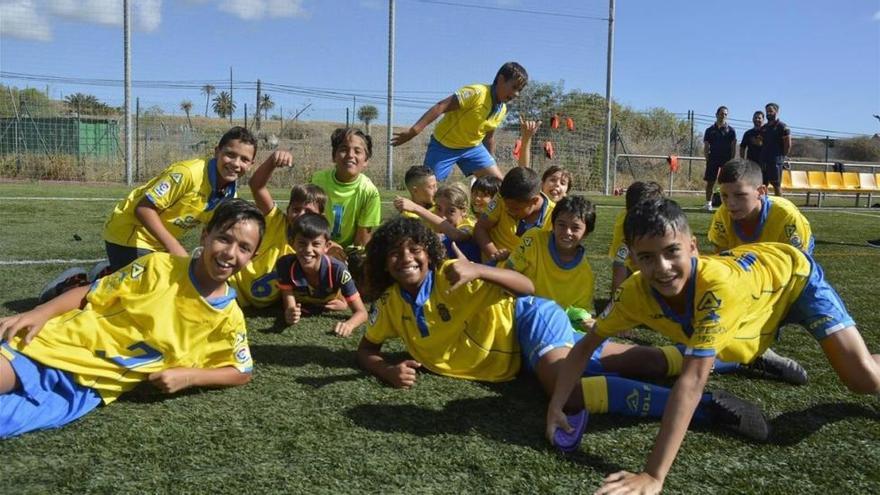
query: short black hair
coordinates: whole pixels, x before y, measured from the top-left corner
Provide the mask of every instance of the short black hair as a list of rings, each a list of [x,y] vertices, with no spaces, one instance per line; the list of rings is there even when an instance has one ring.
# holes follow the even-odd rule
[[[765,105],[765,110],[768,108],[775,108],[773,109],[777,111],[779,110],[779,106],[778,104],[773,102],[770,102]]]
[[[753,120],[755,116],[760,115],[763,117],[765,116],[764,112],[760,110],[758,110],[753,113]]]
[[[654,200],[648,200],[640,202],[627,213],[624,225],[624,235],[627,246],[632,246],[634,240],[645,236],[662,237],[669,231],[678,232],[691,232],[686,216],[676,201],[666,198]]]
[[[438,268],[446,257],[446,251],[438,236],[420,221],[412,218],[398,216],[382,224],[375,230],[366,246],[366,258],[364,262],[366,289],[363,293],[366,301],[374,301],[396,282],[386,270],[386,258],[388,253],[398,245],[408,239],[415,243],[424,247],[427,252],[431,268]]]
[[[265,220],[261,211],[253,204],[245,200],[238,198],[231,198],[221,201],[216,207],[213,214],[205,227],[205,232],[224,232],[236,224],[243,221],[253,221],[257,223],[261,242],[265,232]],[[260,246],[258,244],[255,249]]]
[[[751,185],[758,186],[763,184],[763,178],[761,166],[750,160],[739,158],[730,160],[722,166],[718,178],[718,184],[727,184],[742,181],[746,182]]]
[[[640,181],[636,181],[627,188],[625,195],[625,199],[626,209],[629,210],[641,201],[659,199],[663,197],[663,191],[662,187],[659,183],[652,181],[644,182]]]
[[[523,201],[527,201],[540,194],[541,190],[541,182],[536,172],[532,168],[519,167],[515,167],[508,172],[502,180],[499,192],[502,198],[512,200]]]
[[[256,156],[257,146],[257,140],[255,136],[251,131],[244,127],[236,126],[230,129],[225,133],[221,137],[217,147],[222,148],[231,141],[236,140],[240,141],[241,143],[253,145],[254,150],[254,155],[252,159]]]
[[[579,195],[572,195],[562,198],[556,205],[551,214],[551,223],[555,223],[559,214],[566,213],[572,214],[585,223],[587,235],[594,231],[596,219],[596,209],[592,202]]]
[[[372,157],[372,140],[370,136],[359,129],[353,128],[336,128],[331,135],[331,158],[334,157],[338,149],[350,136],[354,135],[363,139],[366,145],[367,160]]]
[[[475,191],[482,192],[494,197],[499,192],[502,180],[497,177],[492,175],[483,175],[485,176],[478,177],[471,186],[471,194]]]
[[[325,192],[321,187],[314,184],[298,184],[291,187],[289,204],[300,204],[304,205],[309,203],[313,203],[317,206],[320,213],[324,212],[327,201],[327,196]]]
[[[715,113],[716,117],[721,111],[722,110],[729,110],[727,107],[722,105],[718,107]]]
[[[525,68],[517,62],[512,61],[506,63],[501,66],[495,76],[494,83],[497,83],[501,77],[508,81],[512,79],[516,81],[516,86],[522,88],[527,85],[529,78],[528,74]]]
[[[422,165],[418,165],[408,168],[404,177],[404,183],[407,188],[415,186],[419,184],[427,178],[435,176],[434,171],[429,167]]]
[[[324,215],[313,213],[305,213],[295,219],[288,232],[288,240],[293,241],[297,235],[310,240],[323,236],[328,240],[330,239],[330,230],[329,223]]]

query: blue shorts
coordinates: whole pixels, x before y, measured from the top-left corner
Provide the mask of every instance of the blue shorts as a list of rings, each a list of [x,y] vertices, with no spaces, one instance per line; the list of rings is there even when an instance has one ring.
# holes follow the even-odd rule
[[[572,347],[582,338],[584,334],[577,332],[572,328],[568,317],[563,309],[553,301],[533,296],[526,296],[516,298],[515,315],[517,337],[520,344],[524,359],[529,370],[534,371],[539,360],[547,353],[559,347]],[[605,342],[596,349],[591,357],[584,374],[597,375],[606,374],[600,362],[600,358]]]
[[[99,406],[102,402],[101,398],[95,390],[76,383],[69,373],[45,366],[14,350],[3,342],[0,359],[8,359],[21,385],[11,392],[0,395],[0,438],[8,438],[32,431],[61,427],[81,417]]]
[[[811,264],[811,271],[806,285],[798,298],[790,308],[784,320],[785,324],[792,323],[799,324],[808,330],[816,340],[821,340],[836,332],[851,326],[855,326],[855,322],[846,309],[844,304],[834,288],[825,280],[824,273],[821,267],[809,254],[807,257]]]
[[[772,161],[761,164],[762,174],[762,180],[765,185],[780,181],[780,177],[782,176],[782,170],[785,156],[780,155],[775,157]]]
[[[448,148],[436,140],[432,134],[423,164],[432,169],[438,181],[444,181],[452,172],[452,168],[457,162],[461,171],[467,176],[473,175],[476,171],[496,165],[495,160],[482,143],[470,148],[456,149]]]
[[[124,246],[105,241],[105,247],[111,270],[115,272],[131,263],[144,255],[152,253],[153,251],[143,248]]]

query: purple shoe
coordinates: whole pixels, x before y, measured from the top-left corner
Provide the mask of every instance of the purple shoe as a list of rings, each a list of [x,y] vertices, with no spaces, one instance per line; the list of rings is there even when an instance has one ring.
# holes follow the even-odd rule
[[[558,427],[554,433],[554,443],[557,448],[563,452],[567,453],[575,451],[578,447],[588,422],[588,413],[585,409],[575,414],[567,416],[567,420],[572,429],[571,434]]]

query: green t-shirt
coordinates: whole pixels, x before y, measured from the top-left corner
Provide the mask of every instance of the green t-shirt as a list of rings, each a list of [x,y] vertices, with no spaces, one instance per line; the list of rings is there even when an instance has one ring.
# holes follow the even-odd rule
[[[377,227],[381,222],[381,204],[378,190],[369,178],[362,174],[357,177],[354,181],[346,183],[338,181],[335,177],[335,169],[331,168],[316,172],[312,177],[311,183],[320,186],[328,196],[328,204],[325,210],[325,215],[331,227],[331,239],[344,247],[353,245],[356,228],[361,227]]]

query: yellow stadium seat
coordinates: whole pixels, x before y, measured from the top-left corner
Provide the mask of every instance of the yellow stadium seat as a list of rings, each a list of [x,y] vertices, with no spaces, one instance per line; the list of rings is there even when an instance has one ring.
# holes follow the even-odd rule
[[[875,173],[875,182],[877,185],[879,189],[880,187],[880,173]]]
[[[859,188],[868,191],[874,191],[878,190],[878,186],[874,175],[870,173],[859,173]]]
[[[811,189],[811,188],[806,171],[791,171],[791,177],[792,187],[796,189]]]
[[[842,174],[839,172],[827,171],[829,172],[825,172],[825,188],[831,190],[844,189],[844,182]],[[812,175],[811,178],[811,184],[812,182]]]
[[[783,173],[781,187],[786,190],[793,188],[790,170],[784,168]]]
[[[825,176],[825,172],[821,171],[807,171],[808,179],[809,188],[821,190],[828,189],[828,185]]]
[[[860,189],[860,184],[859,177],[858,173],[852,172],[843,172],[843,187],[846,189]]]

